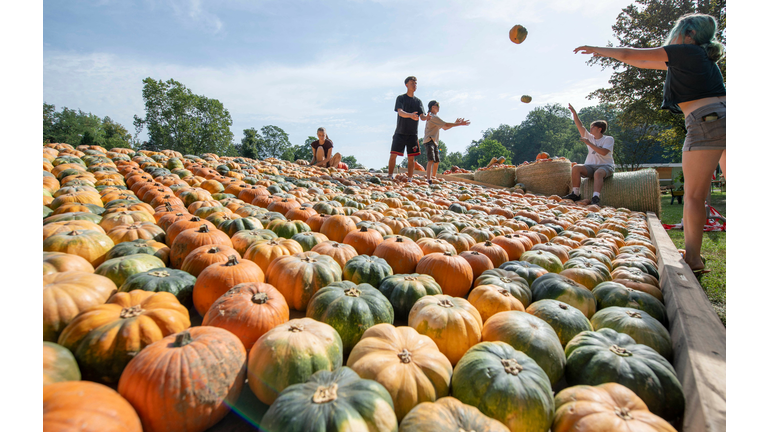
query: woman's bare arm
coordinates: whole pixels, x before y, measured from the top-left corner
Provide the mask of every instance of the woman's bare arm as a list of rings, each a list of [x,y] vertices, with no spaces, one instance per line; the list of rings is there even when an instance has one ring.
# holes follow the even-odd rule
[[[666,51],[661,47],[649,48],[603,47],[581,46],[574,50],[574,53],[591,54],[596,57],[606,57],[613,58],[629,65],[645,69],[667,70],[666,62],[669,60]]]

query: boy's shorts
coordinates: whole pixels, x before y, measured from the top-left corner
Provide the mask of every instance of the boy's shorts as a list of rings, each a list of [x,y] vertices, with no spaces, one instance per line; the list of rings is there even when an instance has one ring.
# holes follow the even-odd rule
[[[612,177],[615,169],[614,166],[608,164],[596,165],[586,165],[586,164],[582,166],[587,170],[588,174],[582,174],[581,177],[589,178],[593,177],[595,172],[600,169],[603,169],[606,174],[604,178],[606,179]]]
[[[427,161],[431,161],[436,163],[440,163],[439,151],[438,146],[434,143],[435,142],[431,140],[425,143]]]
[[[685,119],[685,124],[687,132],[683,147],[683,151],[701,150],[726,150],[726,106],[725,102],[717,102],[699,108],[690,113]]]
[[[406,149],[408,156],[416,156],[420,155],[420,149],[417,135],[412,135],[394,134],[391,149],[391,154],[395,154],[399,156],[403,156]]]

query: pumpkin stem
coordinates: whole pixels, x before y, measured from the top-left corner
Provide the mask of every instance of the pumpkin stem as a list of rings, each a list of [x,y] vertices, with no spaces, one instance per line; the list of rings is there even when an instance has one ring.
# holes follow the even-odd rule
[[[364,232],[362,233],[368,232],[368,228],[365,226],[363,226],[360,228],[360,232]]]
[[[239,262],[236,255],[231,255],[228,257],[228,261],[223,265],[226,266],[234,266],[239,264]]]
[[[120,318],[122,319],[126,319],[135,317],[139,315],[144,312],[140,305],[136,305],[136,306],[125,308],[121,310],[120,314]]]
[[[628,420],[632,420],[633,418],[629,409],[625,407],[615,407],[615,411],[614,409],[615,414],[623,420],[628,421]]]
[[[568,306],[562,303],[559,303],[559,307],[564,310],[567,310]]]
[[[163,270],[158,270],[156,271],[152,271],[148,273],[150,276],[163,278],[171,276],[169,275],[171,274],[167,271]]]
[[[300,323],[294,323],[290,325],[289,331],[294,333],[298,332],[302,332],[304,329],[304,325]]]
[[[359,297],[361,293],[362,292],[358,289],[354,287],[346,289],[345,288],[344,292],[346,296],[355,297]]]
[[[511,296],[511,293],[505,289],[500,287],[499,286],[498,291],[499,293],[504,296],[507,297]]]
[[[210,232],[208,225],[204,224],[203,225],[202,224],[198,230],[199,233],[206,233]]]
[[[192,337],[189,331],[187,330],[184,331],[177,334],[173,344],[173,347],[179,348],[184,346],[192,342]]]
[[[629,317],[641,319],[642,317],[642,315],[638,312],[630,311],[626,311],[626,313]]]
[[[410,352],[406,349],[403,349],[403,351],[397,354],[401,362],[406,364],[411,362],[411,358],[412,356]]]
[[[400,242],[404,242],[403,237],[397,236],[395,242],[402,243]]]
[[[502,365],[506,373],[511,374],[517,376],[524,368],[514,359],[505,359],[501,361]]]
[[[617,346],[615,344],[611,346],[609,350],[615,354],[624,357],[628,357],[633,355],[630,351],[625,348]]]
[[[312,399],[313,403],[321,404],[324,403],[331,402],[337,399],[338,384],[334,383],[329,386],[319,386],[313,395]]]
[[[443,307],[446,308],[450,308],[454,307],[454,304],[452,303],[450,299],[441,299],[438,303],[438,305]]]
[[[212,253],[210,254],[218,253],[220,250],[221,249],[217,246],[213,246],[212,248],[207,251],[207,253]]]
[[[269,299],[266,293],[258,292],[253,295],[251,299],[253,303],[258,304],[262,304],[266,303]]]
[[[190,218],[190,221],[195,222],[197,222],[201,220],[198,216],[192,216],[194,217]]]

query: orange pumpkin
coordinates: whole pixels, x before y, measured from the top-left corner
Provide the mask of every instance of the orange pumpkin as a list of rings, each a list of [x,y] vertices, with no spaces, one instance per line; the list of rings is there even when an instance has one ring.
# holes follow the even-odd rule
[[[238,260],[237,255],[231,255],[227,262],[211,265],[205,268],[198,276],[193,291],[193,301],[195,308],[201,315],[205,314],[213,303],[230,289],[236,285],[247,282],[265,282],[265,277],[264,273],[259,266],[252,262],[247,260]]]
[[[394,236],[386,239],[381,243],[377,247],[374,251],[373,255],[384,259],[392,268],[394,274],[409,274],[414,273],[419,262],[424,255],[424,253],[421,248],[416,242],[409,238],[401,236]]]
[[[469,294],[468,300],[477,310],[481,317],[484,323],[495,314],[499,312],[514,310],[521,311],[525,311],[525,307],[521,301],[514,296],[508,289],[495,285],[488,284],[474,287]]]
[[[129,402],[114,390],[104,385],[88,381],[68,381],[51,384],[43,387],[43,429],[47,432],[68,432],[74,430],[82,432],[98,432],[111,431],[142,432],[142,424],[136,411]]]
[[[85,259],[77,255],[59,252],[43,252],[43,275],[68,271],[79,271],[93,273],[95,268]]]
[[[426,255],[421,259],[415,269],[415,273],[427,274],[433,277],[439,284],[444,294],[456,297],[465,297],[471,288],[473,283],[473,274],[471,265],[462,257],[448,252],[442,253],[434,253]]]
[[[281,238],[257,241],[250,245],[242,257],[254,262],[261,268],[263,272],[266,272],[271,262],[280,256],[292,255],[303,251],[301,246],[296,240]]]
[[[315,252],[322,255],[326,255],[330,257],[339,264],[339,266],[343,269],[347,261],[354,257],[359,255],[353,246],[331,240],[319,243],[311,249],[311,252]]]
[[[171,267],[179,269],[183,263],[184,260],[192,251],[201,246],[208,245],[221,245],[233,247],[231,240],[227,234],[215,228],[211,229],[209,226],[205,224],[196,229],[188,229],[180,233],[174,241],[170,251],[170,259]]]
[[[193,250],[184,260],[181,266],[180,270],[184,271],[196,277],[198,277],[203,270],[209,266],[214,264],[227,262],[230,256],[235,256],[241,258],[240,254],[233,248],[225,245],[204,245]]]
[[[377,231],[373,229],[369,230],[365,225],[360,228],[352,231],[345,236],[343,243],[351,245],[359,255],[372,255],[378,245],[384,241],[383,236]]]
[[[451,364],[455,366],[467,350],[481,341],[483,322],[481,316],[475,307],[465,299],[446,295],[428,295],[419,299],[412,307],[408,319],[408,326],[416,329],[419,333],[430,337],[437,345],[440,351],[450,360]]]
[[[98,231],[86,230],[74,230],[69,232],[64,232],[52,235],[44,240],[43,245],[43,250],[50,252],[59,252],[77,255],[83,258],[91,264],[94,268],[99,266],[105,259],[107,253],[115,244],[108,236]]]

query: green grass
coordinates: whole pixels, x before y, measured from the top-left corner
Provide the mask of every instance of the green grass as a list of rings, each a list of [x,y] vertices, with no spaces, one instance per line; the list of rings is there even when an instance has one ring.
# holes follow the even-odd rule
[[[702,244],[702,256],[707,259],[707,267],[713,271],[703,275],[700,280],[701,285],[714,308],[724,325],[726,324],[726,232],[705,232]],[[675,200],[674,204],[670,204],[671,195],[662,195],[662,207],[661,222],[667,224],[677,224],[682,220],[683,206]],[[716,190],[712,192],[712,200],[711,205],[717,209],[725,218],[726,214],[726,193]],[[684,235],[682,230],[673,229],[667,231],[674,244],[680,249],[684,249]]]

